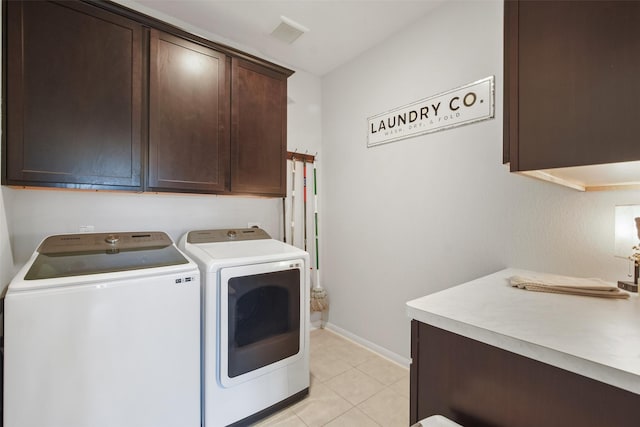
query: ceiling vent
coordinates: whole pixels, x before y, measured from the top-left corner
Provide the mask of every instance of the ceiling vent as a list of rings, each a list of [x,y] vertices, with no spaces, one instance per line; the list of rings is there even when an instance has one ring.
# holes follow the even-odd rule
[[[296,40],[303,34],[309,31],[309,29],[298,23],[284,16],[280,16],[281,22],[276,29],[272,31],[271,35],[275,38],[283,42],[288,44],[292,44]]]

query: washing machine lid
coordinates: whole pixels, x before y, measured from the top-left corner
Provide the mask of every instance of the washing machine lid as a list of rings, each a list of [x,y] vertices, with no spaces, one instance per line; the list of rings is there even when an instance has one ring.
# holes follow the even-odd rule
[[[24,277],[24,281],[30,281],[144,269],[185,264],[190,263],[175,246],[170,238],[164,232],[128,232],[126,233],[96,233],[57,235],[46,238],[37,249],[35,259],[32,256],[32,263]]]

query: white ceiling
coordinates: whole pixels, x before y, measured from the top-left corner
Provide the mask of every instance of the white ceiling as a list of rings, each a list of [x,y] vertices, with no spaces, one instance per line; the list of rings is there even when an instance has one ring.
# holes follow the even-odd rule
[[[133,2],[178,19],[190,25],[221,36],[241,45],[255,49],[255,54],[260,55],[286,66],[321,76],[352,59],[419,19],[444,0],[299,0],[295,1],[253,0],[137,0]],[[270,34],[280,23],[281,14],[311,30],[290,45],[273,38]]]

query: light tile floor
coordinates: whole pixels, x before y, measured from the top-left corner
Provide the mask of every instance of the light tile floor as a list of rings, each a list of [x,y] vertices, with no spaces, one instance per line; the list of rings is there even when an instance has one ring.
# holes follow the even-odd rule
[[[325,329],[311,330],[310,357],[311,382],[309,397],[259,422],[254,426],[311,427],[327,426],[332,427],[409,427],[409,370],[380,356],[357,344]]]

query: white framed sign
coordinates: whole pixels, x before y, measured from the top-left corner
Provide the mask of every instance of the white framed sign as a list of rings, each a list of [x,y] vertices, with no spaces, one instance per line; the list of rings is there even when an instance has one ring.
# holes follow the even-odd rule
[[[494,99],[495,93],[494,84],[494,75],[483,79],[415,102],[368,118],[367,123],[368,132],[367,147],[371,147],[429,133],[489,119],[494,117]]]

